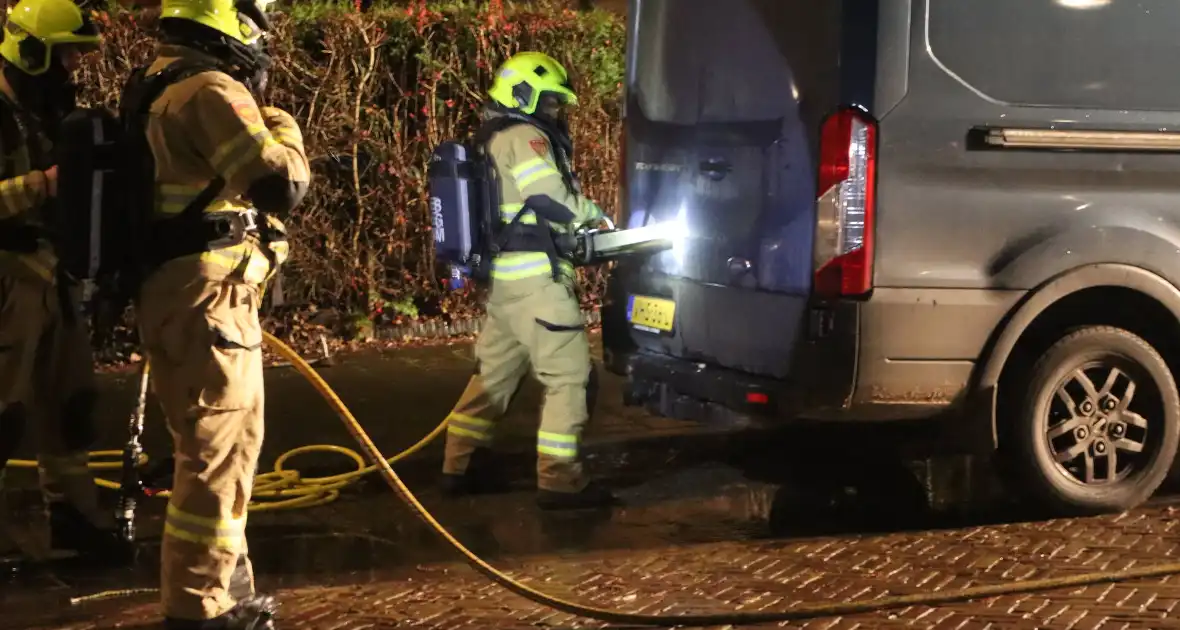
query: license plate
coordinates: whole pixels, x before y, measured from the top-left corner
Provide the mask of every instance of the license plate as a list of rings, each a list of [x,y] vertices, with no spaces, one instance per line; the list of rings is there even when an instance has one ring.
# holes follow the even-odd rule
[[[632,295],[629,299],[627,313],[628,320],[635,328],[649,332],[657,333],[672,332],[676,305],[674,301],[637,295]]]

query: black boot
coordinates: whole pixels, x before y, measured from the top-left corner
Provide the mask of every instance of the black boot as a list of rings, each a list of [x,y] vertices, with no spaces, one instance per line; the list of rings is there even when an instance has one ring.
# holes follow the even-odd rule
[[[226,613],[213,619],[200,621],[165,618],[165,630],[275,630],[274,619],[279,604],[272,596],[260,595],[238,601],[235,607]]]
[[[57,552],[72,552],[86,559],[107,563],[121,563],[131,561],[134,551],[133,545],[121,539],[115,530],[102,529],[94,524],[73,506],[66,503],[54,502],[49,504],[50,550]]]
[[[605,486],[592,482],[580,491],[571,493],[539,489],[537,497],[537,506],[544,510],[564,510],[597,509],[606,508],[618,505],[618,500]]]
[[[467,468],[463,474],[443,474],[440,483],[440,487],[444,495],[454,497],[467,495],[492,494],[507,492],[510,488],[510,484],[505,473],[502,468],[495,460],[495,456],[490,450],[482,448],[472,453]]]
[[[8,536],[4,530],[3,523],[4,522],[0,521],[0,584],[2,584],[5,580],[19,571],[19,568],[25,559],[24,553],[18,544]]]

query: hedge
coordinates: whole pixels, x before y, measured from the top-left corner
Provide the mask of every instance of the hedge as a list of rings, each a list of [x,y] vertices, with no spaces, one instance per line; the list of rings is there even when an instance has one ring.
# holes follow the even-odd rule
[[[351,4],[294,4],[276,21],[272,47],[275,63],[263,101],[291,112],[301,124],[315,177],[308,196],[289,222],[293,238],[291,259],[284,268],[283,285],[287,311],[335,309],[383,324],[468,317],[478,313],[479,297],[471,290],[449,291],[440,282],[443,270],[434,269],[424,168],[436,143],[470,133],[496,66],[516,50],[545,50],[571,69],[581,102],[571,113],[576,165],[587,194],[612,214],[616,206],[620,91],[623,71],[624,28],[618,16],[601,11],[580,12],[551,2],[506,7],[498,0],[427,3],[417,0],[406,5],[376,4],[361,13]],[[92,58],[79,78],[82,104],[114,107],[129,70],[149,60],[154,48],[150,18],[114,7],[95,14],[108,42],[103,53]],[[596,301],[601,283],[601,271],[582,271],[580,280],[587,305]]]

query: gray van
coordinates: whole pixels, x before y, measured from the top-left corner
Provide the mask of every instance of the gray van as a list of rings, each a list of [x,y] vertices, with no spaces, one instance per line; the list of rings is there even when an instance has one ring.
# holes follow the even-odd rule
[[[612,269],[602,319],[607,368],[627,376],[626,401],[670,417],[706,420],[729,416],[799,423],[926,423],[956,451],[996,455],[1013,489],[1061,514],[1117,511],[1142,503],[1166,480],[1180,440],[1180,399],[1174,374],[1180,352],[1180,1],[1158,0],[630,0],[627,57],[623,221],[627,227],[666,225],[677,247],[646,258],[621,261]]]

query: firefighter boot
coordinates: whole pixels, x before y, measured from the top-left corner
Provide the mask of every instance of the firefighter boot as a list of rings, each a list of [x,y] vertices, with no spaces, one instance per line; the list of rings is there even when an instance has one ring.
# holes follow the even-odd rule
[[[165,618],[165,630],[275,630],[274,619],[279,604],[272,596],[258,595],[238,601],[237,605],[229,611],[219,617],[201,621]]]
[[[24,553],[16,541],[12,539],[8,533],[9,523],[7,514],[0,514],[0,584],[4,581],[10,573],[17,571],[24,558]],[[4,473],[0,471],[0,479]],[[4,501],[0,499],[0,507]]]
[[[443,494],[450,497],[468,495],[501,493],[509,490],[509,482],[502,468],[494,461],[495,456],[489,449],[481,447],[472,452],[469,462],[462,474],[451,474],[443,473],[440,485]]]
[[[579,492],[562,492],[540,489],[537,496],[537,504],[540,509],[553,511],[562,510],[597,509],[612,507],[618,504],[618,499],[605,487],[592,481]]]
[[[84,558],[105,563],[120,563],[130,561],[134,552],[133,545],[119,537],[116,531],[99,527],[73,506],[67,503],[54,501],[49,504],[48,516],[51,550],[72,552]]]

